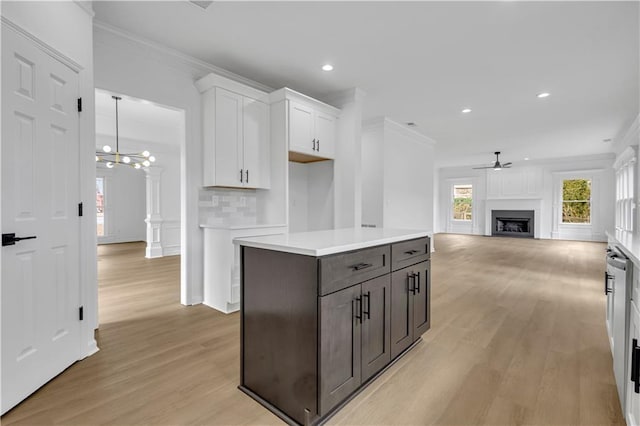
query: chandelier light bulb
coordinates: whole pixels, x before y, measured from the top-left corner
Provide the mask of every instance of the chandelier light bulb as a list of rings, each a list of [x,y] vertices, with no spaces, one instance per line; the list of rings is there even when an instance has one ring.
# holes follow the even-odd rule
[[[96,155],[95,159],[96,157],[96,162],[97,162],[101,159]]]
[[[144,157],[148,157],[150,156],[150,152],[145,150],[145,151],[142,152],[142,154]]]
[[[109,145],[104,145],[102,149],[103,149],[103,152],[108,153],[109,153],[113,150],[112,149]]]
[[[109,162],[105,165],[109,168],[113,168],[114,166],[115,165],[111,162]]]
[[[124,162],[122,163],[129,164],[131,160],[130,159],[128,156],[124,156],[122,160]]]
[[[147,160],[146,160],[142,163],[145,167],[149,167],[151,163]]]
[[[148,159],[151,162],[155,162],[156,160],[155,156],[149,156]]]
[[[135,163],[134,165],[135,169],[140,169],[141,167],[142,166],[138,163]]]

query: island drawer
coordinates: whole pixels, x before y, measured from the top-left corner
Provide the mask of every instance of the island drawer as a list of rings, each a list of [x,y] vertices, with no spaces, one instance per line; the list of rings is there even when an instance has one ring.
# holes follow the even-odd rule
[[[390,272],[390,245],[385,245],[356,251],[327,256],[319,258],[319,294],[322,296],[385,274]]]
[[[391,245],[391,252],[392,270],[396,270],[428,260],[430,257],[430,241],[428,237],[405,241],[393,244]]]

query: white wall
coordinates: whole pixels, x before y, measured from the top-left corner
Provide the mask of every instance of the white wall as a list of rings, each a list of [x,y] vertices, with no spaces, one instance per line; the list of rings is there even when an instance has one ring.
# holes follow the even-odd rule
[[[360,227],[362,218],[362,167],[361,163],[362,123],[363,106],[366,93],[360,89],[356,88],[333,94],[325,99],[326,102],[341,109],[340,117],[337,123],[337,141],[335,149],[335,159],[333,177],[335,182],[334,189],[334,217],[333,222],[336,228]]]
[[[98,244],[144,241],[146,237],[146,225],[144,221],[146,215],[145,174],[143,170],[138,170],[128,167],[116,167],[109,169],[100,164],[96,171],[96,176],[105,178],[105,235],[98,238]]]
[[[289,162],[289,232],[301,232],[330,229],[334,228],[334,184],[333,180],[334,166],[334,161],[321,161],[307,164]]]
[[[528,210],[533,206],[540,211],[540,218],[536,219],[536,237],[547,238],[606,241],[605,230],[613,229],[614,215],[614,195],[613,154],[544,160],[533,162],[522,162],[515,164],[513,168],[499,171],[488,170],[474,170],[470,167],[443,168],[439,170],[439,207],[437,211],[437,232],[467,233],[490,235],[489,224],[490,218],[487,211],[498,206],[508,209],[512,206],[516,210],[526,205]],[[592,223],[588,225],[569,225],[561,223],[561,188],[563,179],[586,178],[592,180]],[[455,183],[470,183],[474,184],[473,203],[473,221],[471,229],[451,219],[451,186]]]
[[[80,93],[83,100],[83,111],[80,115],[80,140],[92,140],[95,134],[93,50],[93,13],[90,2],[82,1],[75,2],[67,1],[58,2],[2,2],[2,17],[3,25],[12,25],[18,27],[76,63],[82,68],[79,74],[80,80]],[[84,338],[82,352],[84,357],[98,351],[93,331],[97,326],[98,311],[97,300],[97,262],[95,248],[96,243],[95,228],[95,209],[86,208],[84,219],[81,223],[80,262],[81,267],[80,274],[81,289],[80,300],[84,307],[86,319],[82,324],[82,331]],[[93,144],[81,144],[80,161],[80,189],[82,198],[86,206],[92,206],[95,199],[95,166]]]
[[[203,299],[203,232],[199,225],[199,194],[202,183],[203,158],[202,153],[202,122],[200,94],[194,85],[196,80],[211,72],[215,72],[241,81],[260,90],[270,91],[270,89],[225,71],[144,39],[137,38],[101,23],[94,26],[95,70],[95,87],[151,101],[155,103],[184,110],[185,116],[184,139],[181,143],[181,206],[180,210],[181,226],[181,279],[182,285],[181,302],[185,304],[201,303]]]
[[[421,229],[433,232],[433,193],[434,189],[433,148],[434,142],[428,138],[386,118],[370,120],[364,125],[362,137],[362,224],[370,226],[405,229]]]
[[[434,158],[432,142],[399,125],[392,125],[386,124],[385,130],[384,159],[385,163],[384,180],[384,215],[383,226],[390,228],[421,229],[433,232],[433,188]]]

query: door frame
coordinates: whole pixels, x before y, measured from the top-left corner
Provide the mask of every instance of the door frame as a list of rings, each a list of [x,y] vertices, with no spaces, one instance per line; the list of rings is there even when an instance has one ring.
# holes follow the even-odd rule
[[[184,305],[190,305],[194,304],[191,298],[193,291],[186,278],[187,259],[186,252],[186,219],[187,201],[186,197],[187,185],[186,148],[187,132],[186,134],[187,120],[190,111],[186,108],[159,101],[133,93],[120,91],[115,89],[110,89],[107,84],[93,87],[94,92],[98,90],[111,93],[122,98],[142,100],[159,106],[179,112],[182,116],[179,145],[180,153],[180,250],[181,261],[180,262],[180,303]],[[96,213],[96,209],[92,207],[93,221],[93,233],[96,234],[95,229],[95,225],[97,220]],[[93,183],[97,176],[97,173],[94,160],[93,163]],[[110,170],[106,170],[101,175],[109,178]],[[149,198],[149,189],[147,184],[145,191],[147,201]],[[145,179],[149,180],[149,173],[145,172]],[[109,243],[106,237],[103,243]],[[95,131],[92,140],[95,140]],[[97,256],[95,262],[97,269]],[[99,302],[96,296],[96,303],[100,303]],[[93,198],[95,199],[95,187]],[[96,246],[98,240],[96,237]],[[95,327],[98,328],[98,322]]]

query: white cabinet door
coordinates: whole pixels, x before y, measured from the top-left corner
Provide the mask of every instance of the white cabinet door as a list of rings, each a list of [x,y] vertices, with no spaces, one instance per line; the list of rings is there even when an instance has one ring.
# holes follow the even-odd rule
[[[215,168],[215,186],[241,187],[245,177],[239,175],[242,168],[243,112],[243,96],[220,88],[216,88],[215,117],[215,150],[214,154]],[[205,162],[211,160],[205,158]]]
[[[243,167],[244,173],[243,186],[250,188],[259,188],[268,189],[270,186],[270,177],[269,130],[269,109],[267,104],[250,98],[244,97],[243,126],[243,135],[244,139],[243,148]]]
[[[640,357],[640,353],[637,349],[634,357],[634,350],[636,345],[640,345],[640,312],[636,305],[636,301],[631,301],[630,306],[629,342],[628,363],[627,369],[630,373],[626,381],[627,395],[625,416],[628,425],[636,425],[640,424],[640,391],[640,382],[638,387],[635,382],[630,379],[634,372],[633,365],[634,358]],[[640,366],[640,359],[636,359],[636,364]],[[638,391],[635,390],[637,386]]]
[[[309,106],[290,101],[289,104],[289,150],[310,155],[317,155],[315,148],[316,145],[314,131],[314,110]]]
[[[317,111],[315,115],[315,121],[316,155],[326,158],[333,159],[335,155],[336,122],[336,117]]]

